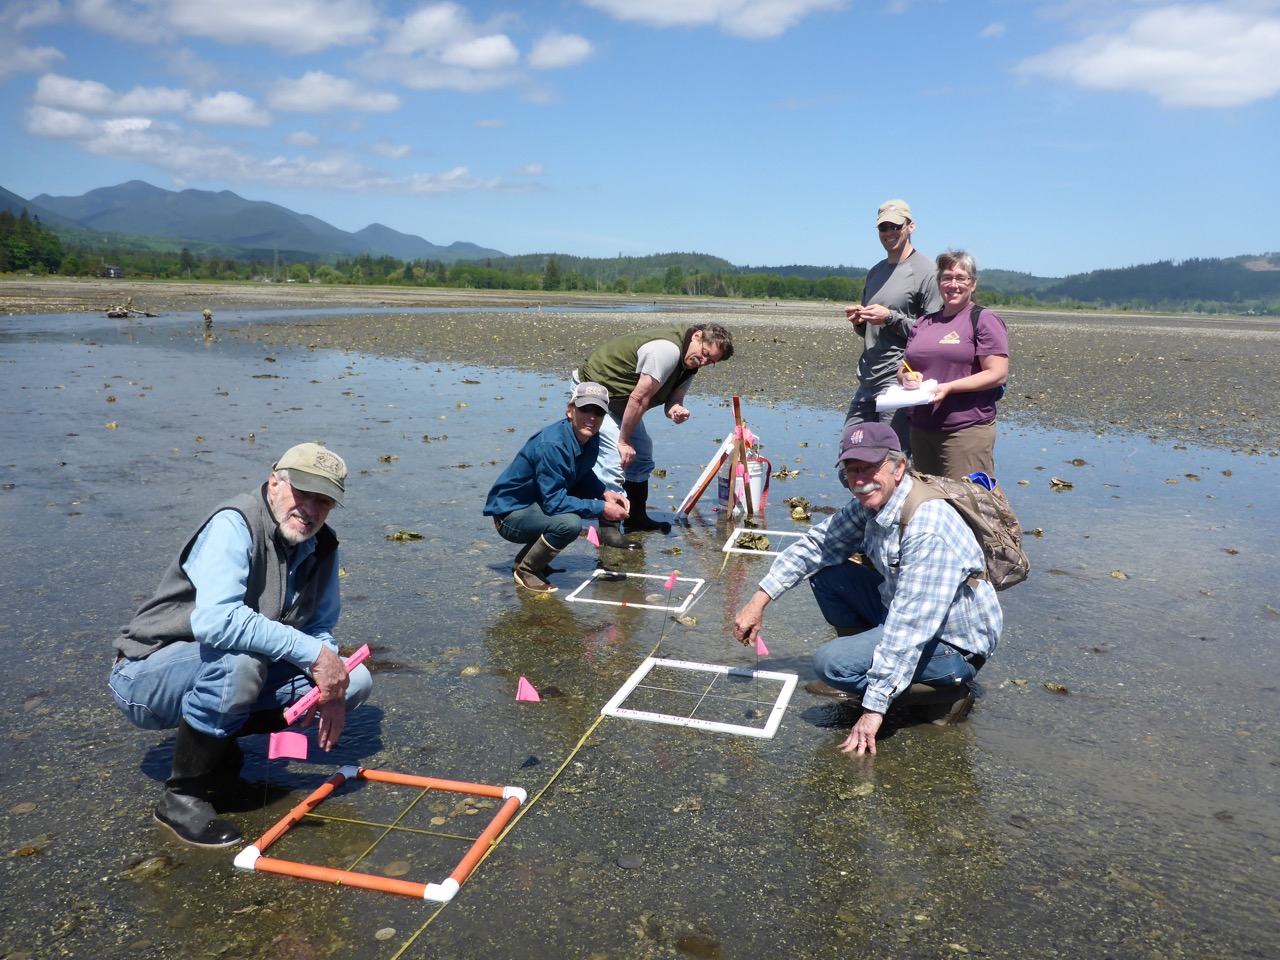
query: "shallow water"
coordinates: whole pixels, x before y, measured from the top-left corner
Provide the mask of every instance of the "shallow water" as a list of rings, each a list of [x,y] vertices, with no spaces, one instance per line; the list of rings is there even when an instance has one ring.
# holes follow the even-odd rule
[[[518,596],[509,578],[511,549],[478,512],[486,489],[526,436],[562,414],[567,376],[252,344],[221,330],[205,339],[196,313],[136,322],[56,315],[0,321],[0,614],[0,633],[11,656],[0,729],[9,757],[0,777],[6,907],[0,945],[5,957],[828,957],[1268,957],[1280,931],[1277,699],[1277,459],[1015,424],[1001,428],[1000,476],[1031,536],[1032,580],[1003,595],[1007,628],[970,721],[958,728],[903,727],[883,741],[875,761],[858,763],[837,753],[851,716],[798,691],[774,739],[764,740],[596,716],[647,654],[752,668],[757,658],[728,638],[732,614],[751,593],[767,561],[719,552],[730,528],[708,497],[670,537],[651,536],[627,569],[707,579],[690,626],[659,612],[562,601],[596,566],[585,542],[565,552],[558,598]],[[251,740],[247,773],[271,799],[232,815],[255,838],[343,763],[525,788],[535,800],[454,901],[442,909],[405,898],[235,871],[230,852],[199,852],[175,843],[149,817],[171,750],[171,736],[128,728],[106,691],[110,637],[151,589],[187,530],[217,501],[260,482],[283,449],[304,439],[325,439],[352,467],[347,507],[330,518],[343,542],[343,643],[371,643],[379,666],[372,704],[352,717],[339,749],[310,763],[268,763]],[[781,500],[800,494],[822,508],[840,503],[831,464],[840,411],[748,403],[745,414],[773,464],[799,473],[771,484],[767,526],[798,531]],[[666,475],[653,496],[678,501],[733,422],[712,392],[692,395],[690,424],[653,428]],[[762,669],[799,672],[828,632],[802,587],[769,609]],[[290,839],[289,855],[318,863],[370,844],[370,827],[329,822]],[[443,878],[461,853],[426,841],[399,841],[373,858],[424,882]],[[378,784],[330,799],[324,813],[359,820],[401,803],[404,793]],[[514,702],[520,675],[545,694],[540,704]],[[389,541],[401,529],[422,540]]]

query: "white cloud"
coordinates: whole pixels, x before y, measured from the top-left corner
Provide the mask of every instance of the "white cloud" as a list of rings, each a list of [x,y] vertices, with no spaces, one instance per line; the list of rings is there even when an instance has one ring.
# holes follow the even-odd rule
[[[511,39],[491,25],[478,25],[472,22],[469,12],[457,3],[448,0],[425,5],[400,21],[387,27],[387,40],[384,48],[364,54],[357,65],[366,77],[380,81],[394,81],[416,90],[449,89],[465,92],[479,92],[516,83],[522,78],[518,69],[519,51]]]
[[[335,77],[323,71],[314,70],[295,80],[284,79],[277,82],[268,96],[268,105],[274,109],[295,112],[320,113],[341,109],[363,112],[390,112],[399,109],[401,100],[394,94],[364,89],[347,79]]]
[[[538,70],[547,70],[560,69],[575,66],[587,60],[594,52],[592,44],[585,38],[578,35],[568,35],[556,33],[549,33],[538,40],[533,47],[528,58],[529,67]]]
[[[304,147],[313,147],[319,145],[321,141],[319,137],[312,133],[305,131],[295,131],[288,134],[285,138],[286,143],[293,146]]]
[[[507,121],[499,119],[481,119],[476,121],[476,126],[483,129],[502,129],[508,126]]]
[[[202,58],[190,48],[166,49],[156,50],[156,58],[166,66],[169,71],[184,79],[190,87],[201,90],[206,90],[218,85],[222,72],[219,66]]]
[[[1208,108],[1242,106],[1280,93],[1280,17],[1264,15],[1257,4],[1237,3],[1171,5],[1142,12],[1119,33],[1098,33],[1025,60],[1016,69],[1021,74],[1063,79],[1090,91],[1147,93],[1171,108]]]
[[[99,81],[73,79],[55,74],[46,74],[37,81],[34,101],[37,105],[85,113],[115,115],[170,113],[181,112],[187,108],[191,98],[187,91],[161,87],[148,88],[136,87],[125,93],[118,93]]]
[[[542,176],[545,172],[544,166],[539,163],[530,163],[510,171],[511,175],[517,177],[529,177]]]
[[[600,10],[620,20],[638,22],[655,27],[691,27],[715,25],[727,33],[753,39],[777,37],[803,18],[815,12],[840,9],[845,0],[582,0],[585,4]]]
[[[370,146],[370,151],[378,155],[391,159],[399,159],[409,156],[412,152],[412,148],[407,145],[398,145],[385,141],[380,141]]]
[[[165,172],[184,182],[206,180],[254,184],[272,188],[328,190],[359,194],[426,195],[468,191],[536,191],[537,184],[515,183],[500,177],[481,178],[464,166],[441,172],[420,172],[399,178],[365,166],[342,152],[315,158],[295,156],[256,157],[176,124],[137,117],[96,120],[78,113],[37,105],[27,112],[25,131],[34,136],[75,141],[82,149],[93,155],[137,162]]]
[[[996,22],[990,24],[980,32],[979,37],[982,39],[987,39],[1001,37],[1006,33],[1007,29],[1005,23]]]
[[[519,59],[519,53],[509,38],[504,35],[490,35],[469,40],[450,45],[440,53],[439,58],[443,64],[474,70],[501,70],[515,65]]]
[[[76,15],[86,26],[140,42],[170,41],[179,36],[206,38],[225,44],[261,44],[292,54],[317,52],[334,46],[362,45],[371,42],[380,20],[372,0],[296,0],[268,2],[261,0],[185,0],[74,0]]]
[[[270,114],[261,108],[250,98],[232,91],[221,91],[198,100],[188,113],[188,119],[207,124],[259,127],[269,126],[271,119]]]
[[[49,46],[29,47],[22,42],[22,35],[26,30],[49,25],[63,19],[60,4],[54,0],[12,0],[0,9],[0,81],[19,73],[39,73],[47,71],[56,62],[66,58],[60,49]]]
[[[57,61],[65,59],[65,55],[58,49],[46,46],[32,48],[15,44],[13,36],[0,36],[0,80],[19,73],[34,73],[46,71]]]

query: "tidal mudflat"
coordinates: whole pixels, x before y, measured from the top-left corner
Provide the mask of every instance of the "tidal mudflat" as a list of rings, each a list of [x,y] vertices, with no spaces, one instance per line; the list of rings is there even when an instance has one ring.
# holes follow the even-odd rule
[[[404,301],[398,291],[332,300],[330,291],[219,300],[198,287],[138,288],[133,305],[159,316],[108,322],[98,310],[101,291],[32,308],[0,283],[0,398],[0,633],[10,654],[0,726],[8,761],[0,775],[5,910],[0,947],[3,957],[953,957],[1247,958],[1268,956],[1280,927],[1276,630],[1278,328],[1266,322],[1010,316],[1015,374],[998,448],[999,473],[1028,530],[1033,579],[1005,595],[1006,631],[970,721],[955,730],[902,727],[862,764],[835,751],[852,716],[798,692],[769,741],[597,716],[601,707],[647,654],[754,668],[756,658],[729,639],[728,622],[764,570],[763,559],[721,553],[731,526],[709,498],[670,537],[649,536],[632,570],[704,578],[708,588],[682,623],[659,611],[567,603],[561,598],[597,565],[586,542],[567,550],[557,598],[520,597],[509,579],[510,550],[478,511],[485,489],[528,434],[562,413],[568,372],[598,337],[651,322],[715,317],[735,331],[740,356],[699,376],[689,424],[654,428],[662,467],[653,501],[678,501],[732,423],[726,402],[736,392],[776,471],[764,517],[771,528],[798,530],[782,500],[803,495],[820,510],[840,502],[830,462],[856,348],[826,307],[482,300]],[[348,507],[334,513],[346,572],[341,640],[375,646],[376,690],[331,756],[270,764],[252,742],[247,773],[267,798],[231,815],[255,838],[343,763],[526,788],[531,799],[521,819],[448,906],[234,870],[230,853],[195,851],[175,843],[149,818],[173,739],[129,728],[109,701],[107,640],[153,586],[187,528],[214,502],[257,483],[289,444],[323,438],[353,466]],[[771,609],[762,669],[800,673],[828,631],[800,589]],[[450,850],[427,837],[380,851],[370,867],[429,882],[448,874]],[[374,841],[369,827],[329,821],[300,837],[289,853],[303,859],[352,858]],[[324,812],[358,821],[403,799],[369,789],[330,800]],[[484,818],[450,802],[429,813],[449,832]],[[545,694],[540,704],[514,701],[521,675]],[[216,317],[207,338],[199,314],[209,305]]]

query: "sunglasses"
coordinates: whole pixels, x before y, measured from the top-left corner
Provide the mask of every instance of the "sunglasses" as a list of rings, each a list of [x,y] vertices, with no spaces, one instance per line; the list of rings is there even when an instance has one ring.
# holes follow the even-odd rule
[[[888,222],[878,224],[878,231],[882,233],[886,233],[890,232],[895,233],[900,232],[906,224],[886,223]]]

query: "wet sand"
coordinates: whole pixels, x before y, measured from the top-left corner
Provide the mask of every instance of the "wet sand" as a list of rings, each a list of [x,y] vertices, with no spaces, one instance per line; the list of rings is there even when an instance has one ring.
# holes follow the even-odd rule
[[[1143,375],[1169,402],[1166,434],[1090,417],[1091,390],[1117,399],[1109,416],[1143,407],[1129,388],[1134,369],[1257,369],[1276,353],[1270,325],[1224,320],[1207,341],[1204,322],[1093,318],[1011,318],[1016,344],[1041,344],[1026,366],[1072,397],[1060,432],[1031,404],[1001,426],[1000,471],[1029,534],[1033,579],[1001,596],[1006,627],[970,720],[954,730],[903,726],[885,738],[875,762],[856,763],[835,750],[853,720],[844,707],[797,692],[774,739],[757,740],[599,717],[599,710],[649,652],[696,662],[753,665],[727,627],[765,568],[761,559],[721,553],[730,523],[706,501],[668,537],[650,536],[629,567],[707,578],[691,625],[654,611],[563,602],[602,557],[582,543],[562,553],[558,597],[530,598],[511,585],[511,554],[477,506],[485,488],[530,432],[563,413],[565,378],[586,344],[611,331],[671,321],[671,313],[618,312],[623,301],[568,313],[571,304],[377,290],[267,288],[260,299],[210,299],[238,289],[113,284],[30,288],[63,316],[0,319],[0,554],[0,634],[14,666],[1,680],[0,845],[9,906],[0,922],[0,957],[376,958],[380,960],[876,956],[1018,960],[1103,956],[1124,960],[1266,957],[1279,917],[1274,641],[1277,579],[1274,434],[1235,415],[1244,455],[1188,391]],[[351,718],[337,750],[306,763],[265,762],[265,743],[245,742],[252,793],[228,815],[256,838],[343,763],[524,788],[537,800],[453,902],[439,912],[416,900],[235,871],[229,851],[198,851],[177,843],[150,818],[172,752],[172,732],[130,728],[105,692],[108,638],[152,588],[182,536],[214,502],[257,483],[285,445],[326,437],[352,465],[351,498],[335,520],[344,556],[342,642],[375,646],[375,697]],[[707,371],[692,396],[690,425],[657,424],[659,505],[681,496],[729,420],[721,398],[738,391],[770,457],[798,474],[773,484],[768,526],[795,530],[783,497],[835,503],[829,450],[848,391],[825,306],[680,302],[679,316],[723,318],[743,345],[741,357]],[[766,668],[808,676],[811,653],[830,633],[803,589],[770,608]],[[278,855],[345,867],[378,838],[368,824],[329,823],[295,831]],[[369,869],[434,882],[452,866],[430,836],[379,845]],[[330,800],[330,815],[385,820],[396,798],[371,790]],[[123,291],[159,319],[108,321],[99,313]],[[1163,344],[1143,362],[1117,363],[1119,335]],[[1106,377],[1068,378],[1079,345]],[[430,802],[423,819],[467,820],[454,804]],[[545,694],[537,705],[513,700],[521,675]],[[0,283],[0,304],[18,304],[20,287]],[[200,312],[214,310],[213,335],[205,338]]]
[[[604,338],[668,318],[618,313],[654,305],[677,310],[687,323],[718,321],[730,328],[738,351],[732,362],[703,374],[702,387],[766,402],[797,402],[829,408],[847,402],[860,345],[836,304],[622,297],[605,295],[278,284],[210,284],[11,280],[0,282],[0,313],[100,312],[131,297],[135,310],[160,314],[213,309],[215,329],[270,344],[297,345],[430,360],[477,363],[563,375]],[[1012,353],[1010,386],[1001,406],[1002,418],[1063,429],[1132,433],[1156,439],[1272,455],[1280,451],[1280,321],[1273,318],[1197,318],[1154,315],[1001,311],[1009,329]],[[243,328],[236,320],[244,311],[270,309],[305,311],[293,322]],[[591,312],[556,313],[563,306]],[[424,314],[407,311],[446,309],[450,312]],[[323,313],[342,308],[341,317]]]

